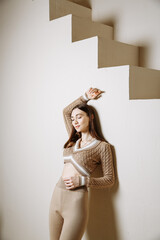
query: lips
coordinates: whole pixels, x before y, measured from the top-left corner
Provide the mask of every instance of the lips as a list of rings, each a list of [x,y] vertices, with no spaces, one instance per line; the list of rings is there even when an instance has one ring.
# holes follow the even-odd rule
[[[77,125],[76,127],[75,125],[75,128],[79,128],[80,126],[81,125]]]

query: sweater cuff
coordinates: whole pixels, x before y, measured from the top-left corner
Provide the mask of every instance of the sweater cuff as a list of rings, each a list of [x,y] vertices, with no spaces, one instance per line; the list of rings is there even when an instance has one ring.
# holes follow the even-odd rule
[[[87,186],[88,188],[89,184],[89,177],[81,176],[79,176],[79,180],[80,186]]]
[[[88,101],[89,101],[89,99],[86,94],[85,92],[83,95],[82,95],[85,100]]]

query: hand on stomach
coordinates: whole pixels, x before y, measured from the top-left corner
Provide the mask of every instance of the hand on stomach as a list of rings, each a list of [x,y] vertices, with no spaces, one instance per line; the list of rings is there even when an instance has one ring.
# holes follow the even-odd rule
[[[81,175],[75,168],[71,163],[65,163],[64,166],[62,176],[62,178],[66,186],[66,189],[72,189],[76,188],[80,186],[80,180],[79,176],[81,176]]]

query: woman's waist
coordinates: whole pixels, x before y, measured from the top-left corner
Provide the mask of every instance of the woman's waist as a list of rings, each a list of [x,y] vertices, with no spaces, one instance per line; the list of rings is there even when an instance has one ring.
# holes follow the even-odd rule
[[[61,176],[56,184],[57,187],[61,188],[66,191],[71,191],[75,192],[73,191],[78,192],[76,191],[81,192],[88,192],[88,190],[86,186],[82,186],[72,189],[68,190],[67,188],[66,190],[66,186],[62,177],[63,176]]]
[[[62,178],[65,177],[70,177],[79,176],[83,176],[83,174],[76,169],[74,165],[70,162],[68,162],[64,164],[64,166],[62,174]]]
[[[86,176],[90,176],[90,174],[88,170],[80,163],[73,158],[71,154],[70,156],[64,156],[64,162],[65,166],[64,168],[68,169],[66,168],[74,169],[74,172],[78,175]]]

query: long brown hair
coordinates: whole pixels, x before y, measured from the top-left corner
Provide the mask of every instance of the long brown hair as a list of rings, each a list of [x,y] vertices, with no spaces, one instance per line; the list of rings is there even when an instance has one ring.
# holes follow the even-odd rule
[[[76,105],[72,110],[72,111],[76,108],[77,108],[85,112],[89,118],[89,131],[92,137],[98,139],[96,140],[106,141],[100,132],[101,131],[98,131],[96,122],[95,115],[94,111],[92,107],[86,104],[78,104],[80,105]],[[76,130],[72,125],[72,130],[69,138],[67,142],[64,144],[64,148],[68,148],[72,146],[80,137],[81,139],[81,133],[76,131]]]

